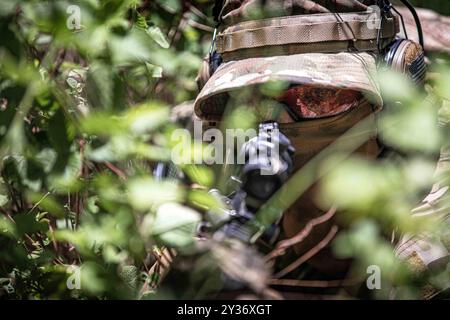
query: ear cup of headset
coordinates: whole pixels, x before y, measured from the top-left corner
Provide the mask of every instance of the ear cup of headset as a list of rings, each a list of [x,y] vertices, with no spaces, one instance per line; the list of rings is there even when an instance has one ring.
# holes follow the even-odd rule
[[[384,59],[387,64],[391,69],[405,74],[418,85],[421,86],[424,84],[426,73],[426,64],[424,51],[420,44],[410,40],[404,39],[397,39],[388,49],[387,53],[385,54]]]

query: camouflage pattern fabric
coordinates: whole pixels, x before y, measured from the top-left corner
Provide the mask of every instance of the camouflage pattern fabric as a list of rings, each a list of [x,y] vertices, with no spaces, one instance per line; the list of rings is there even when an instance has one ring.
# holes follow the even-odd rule
[[[232,25],[245,21],[276,17],[296,15],[337,12],[338,13],[367,11],[368,6],[376,4],[376,0],[313,0],[291,0],[287,1],[273,0],[226,0],[222,10],[220,20],[225,26]]]
[[[223,63],[207,82],[202,83],[200,92],[194,104],[195,115],[204,120],[220,121],[230,95],[235,91],[252,88],[270,81],[284,81],[292,84],[342,89],[350,89],[365,93],[371,102],[363,103],[351,112],[334,116],[327,120],[319,119],[312,121],[281,125],[281,129],[293,142],[299,151],[295,156],[296,169],[302,167],[306,162],[341,135],[357,121],[362,114],[366,116],[381,108],[383,103],[378,86],[372,75],[376,72],[376,54],[369,52],[351,52],[343,48],[341,53],[322,53],[322,49],[314,53],[292,53],[287,45],[280,51],[270,51],[271,57],[248,56]],[[247,21],[292,15],[325,14],[332,12],[362,12],[367,10],[367,6],[375,4],[375,0],[354,1],[348,0],[320,1],[298,0],[281,1],[271,0],[226,0],[220,19],[223,28]],[[403,235],[397,245],[395,251],[398,258],[409,262],[420,272],[430,269],[445,268],[450,261],[450,237],[439,239],[429,233],[418,235]],[[441,181],[412,213],[413,217],[428,216],[436,217],[437,223],[450,223],[450,191],[448,181]],[[305,194],[284,214],[283,225],[286,236],[294,236],[312,217],[323,214],[308,199],[314,198],[315,190],[311,189]],[[335,272],[338,266],[330,260],[330,255],[323,250],[311,264],[324,272]],[[371,158],[377,157],[379,150],[376,138],[376,122],[374,117],[374,138],[370,140],[357,151]],[[450,146],[442,149],[437,174],[450,171]],[[295,247],[297,254],[302,254],[313,244],[316,238],[313,234],[301,244]],[[317,237],[321,239],[329,226],[324,226]],[[437,292],[432,290],[428,298]]]
[[[372,9],[365,12],[349,13],[333,13],[289,16],[243,22],[235,25],[219,28],[216,40],[216,51],[221,54],[224,61],[238,60],[250,57],[257,57],[275,55],[273,49],[288,46],[292,54],[301,53],[315,53],[319,52],[332,53],[348,51],[349,47],[354,51],[377,51],[379,46],[384,46],[392,42],[399,30],[398,17],[386,13],[381,26],[381,17],[374,13]]]
[[[450,265],[450,231],[445,230],[439,238],[434,234],[427,233],[402,235],[395,248],[395,253],[398,258],[407,262],[411,269],[418,274],[432,270],[437,273],[449,271]],[[433,186],[431,191],[417,207],[412,210],[412,215],[413,219],[420,219],[424,217],[434,219],[437,225],[447,229],[450,224],[450,182],[449,178],[450,168],[450,145],[442,146],[439,159],[436,167],[435,176],[437,181]],[[450,278],[440,284],[440,288],[429,287],[423,297],[426,299],[434,298],[442,292],[450,292]],[[438,125],[443,128],[449,128],[450,121],[447,115],[450,107],[450,102],[444,100],[438,118]]]
[[[382,107],[382,99],[376,82],[372,76],[376,71],[376,55],[369,52],[349,52],[348,42],[343,41],[342,52],[336,53],[319,53],[327,51],[327,43],[315,45],[314,53],[307,53],[291,54],[295,50],[291,50],[289,45],[265,48],[267,57],[256,56],[252,57],[252,50],[250,56],[223,63],[206,83],[202,77],[200,83],[201,91],[195,102],[195,112],[198,117],[209,120],[220,120],[228,100],[228,93],[235,90],[239,90],[271,81],[285,81],[292,84],[304,85],[313,85],[330,88],[350,89],[366,93],[377,107]],[[366,12],[368,6],[375,4],[376,0],[332,0],[315,1],[299,0],[282,1],[274,0],[226,0],[220,15],[221,29],[229,27],[241,22],[284,16],[356,12]],[[339,20],[339,14],[335,14],[334,19]]]
[[[427,233],[403,235],[400,239],[396,246],[395,251],[396,256],[400,259],[406,261],[413,271],[419,274],[424,272],[433,271],[438,274],[448,272],[450,265],[450,231],[445,231],[441,237],[438,237],[434,234]],[[450,185],[448,179],[448,174],[450,171],[450,146],[446,146],[441,149],[440,158],[437,165],[436,176],[441,177],[438,182],[434,185],[431,191],[425,198],[420,205],[415,208],[412,212],[413,219],[419,219],[425,217],[435,220],[437,225],[447,228],[450,224]],[[450,278],[440,284],[440,288],[429,286],[428,291],[424,293],[424,298],[429,299],[433,298],[442,292],[450,292]]]
[[[251,58],[222,64],[205,85],[198,96],[195,103],[195,112],[200,118],[212,120],[220,120],[226,105],[226,94],[231,91],[239,90],[271,81],[283,81],[293,84],[301,84],[332,88],[345,88],[363,92],[372,98],[374,105],[382,107],[382,100],[377,83],[372,77],[376,70],[376,64],[375,57],[368,53],[353,53],[343,52],[336,54],[322,54],[316,53],[260,58]]]
[[[431,10],[419,8],[415,8],[421,21],[425,40],[425,49],[427,53],[436,52],[441,52],[450,54],[450,17],[441,15]],[[409,38],[418,41],[418,37],[416,25],[414,20],[408,9],[404,7],[398,7],[397,9],[404,18],[407,34]],[[402,29],[401,36],[405,36]]]

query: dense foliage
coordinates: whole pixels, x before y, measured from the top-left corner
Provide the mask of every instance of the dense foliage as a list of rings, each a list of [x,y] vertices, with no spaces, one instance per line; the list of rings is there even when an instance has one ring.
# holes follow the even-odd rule
[[[206,166],[184,166],[183,171],[201,188],[191,188],[175,181],[156,181],[152,174],[155,162],[170,160],[172,143],[171,134],[178,126],[170,122],[170,107],[196,97],[195,76],[210,45],[213,22],[210,16],[211,4],[206,1],[155,0],[151,1],[126,0],[30,1],[8,0],[0,3],[0,297],[13,299],[84,298],[149,298],[182,297],[200,298],[221,287],[221,270],[231,277],[245,282],[256,293],[266,292],[266,280],[271,277],[270,269],[253,249],[233,244],[209,242],[199,246],[194,243],[194,231],[204,209],[220,206],[204,189],[218,184],[219,177]],[[449,244],[448,226],[433,220],[416,221],[409,214],[436,180],[446,181],[449,173],[444,170],[440,176],[433,175],[439,149],[449,143],[446,127],[450,80],[450,70],[446,56],[434,60],[439,71],[431,74],[426,93],[415,90],[413,85],[394,73],[381,74],[387,101],[402,101],[401,105],[387,109],[380,121],[382,140],[407,156],[375,163],[353,157],[336,166],[340,157],[347,157],[356,146],[334,145],[291,180],[290,196],[295,197],[311,183],[311,178],[328,173],[321,201],[325,204],[332,202],[345,209],[349,227],[333,244],[339,256],[356,258],[355,275],[366,276],[366,265],[378,265],[383,271],[383,289],[376,292],[379,298],[388,298],[395,286],[400,297],[420,297],[425,284],[431,283],[438,287],[448,274],[416,274],[395,259],[388,237],[393,229],[399,234],[429,231]],[[176,255],[183,258],[176,277],[162,282],[163,270]],[[437,111],[442,106],[440,113],[442,126],[437,126]],[[156,208],[170,206],[164,212]],[[80,26],[77,22],[78,9],[80,14]]]

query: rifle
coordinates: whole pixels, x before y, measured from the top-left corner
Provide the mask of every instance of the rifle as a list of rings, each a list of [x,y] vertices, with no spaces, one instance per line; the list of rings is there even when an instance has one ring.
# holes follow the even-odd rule
[[[293,169],[293,163],[292,156],[295,150],[288,138],[280,132],[278,123],[270,121],[259,124],[259,133],[241,146],[240,154],[245,160],[238,173],[230,178],[237,185],[229,195],[223,195],[215,187],[208,192],[223,204],[223,210],[206,212],[206,220],[199,225],[197,231],[199,237],[211,237],[219,241],[229,238],[237,239],[245,244],[253,244],[259,239],[272,244],[276,240],[278,233],[277,225],[265,226],[258,221],[257,212],[275,193],[287,180]],[[172,164],[159,163],[154,172],[155,178],[160,179],[173,178],[187,181],[181,171]]]

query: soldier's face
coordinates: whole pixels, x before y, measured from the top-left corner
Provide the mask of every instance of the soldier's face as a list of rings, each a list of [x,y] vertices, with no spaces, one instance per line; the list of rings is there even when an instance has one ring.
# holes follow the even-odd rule
[[[258,116],[258,121],[274,120],[279,122],[281,130],[290,140],[296,150],[293,161],[296,171],[304,169],[305,165],[325,149],[330,146],[339,138],[345,135],[350,128],[363,119],[368,119],[375,133],[376,121],[372,107],[368,101],[361,95],[352,91],[340,90],[333,91],[321,88],[317,90],[306,87],[294,87],[273,99],[257,100],[258,93],[252,92],[249,100],[237,99],[237,101],[245,101],[246,108],[252,108],[254,113]],[[289,238],[298,234],[313,219],[325,214],[328,208],[321,207],[317,200],[321,190],[320,181],[316,181],[307,191],[299,195],[296,201],[284,214],[282,223],[285,236]],[[342,227],[339,211],[334,218],[317,226],[305,240],[295,246],[294,249],[298,255],[302,255],[322,240],[334,224]],[[326,248],[309,262],[325,272],[334,272],[345,268],[346,262],[333,258],[330,249]],[[355,152],[366,158],[375,158],[379,153],[379,149],[375,134],[367,139]],[[296,122],[283,108],[280,102],[288,102],[292,108],[296,108],[299,115],[304,118]],[[280,112],[273,112],[273,108],[281,108]],[[351,141],[354,137],[348,137]],[[277,114],[276,119],[273,114]],[[323,263],[325,259],[328,263]]]

